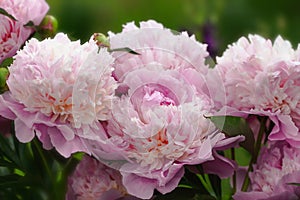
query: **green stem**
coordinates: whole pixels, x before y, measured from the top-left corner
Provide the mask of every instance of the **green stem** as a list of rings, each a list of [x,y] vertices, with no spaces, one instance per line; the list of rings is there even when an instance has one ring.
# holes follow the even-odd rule
[[[232,178],[233,180],[233,193],[237,192],[236,191],[236,172],[235,170]],[[233,148],[229,149],[231,150],[231,159],[234,160],[235,160],[235,149]]]
[[[200,175],[202,174],[197,174],[198,177],[202,184],[209,194],[215,198],[217,198],[217,196],[214,191],[209,179],[208,175],[206,174]]]
[[[47,163],[46,158],[40,146],[35,139],[34,141],[33,139],[33,142],[38,152],[38,153],[40,156],[42,160],[42,162],[44,166],[49,177],[52,181],[52,174],[50,169]]]
[[[250,181],[249,176],[249,172],[253,171],[253,164],[255,164],[257,160],[259,152],[260,152],[261,145],[262,143],[262,139],[265,132],[267,119],[269,119],[266,117],[262,117],[260,123],[260,127],[258,135],[254,148],[254,152],[250,161],[248,169],[244,179],[243,185],[241,190],[245,192],[247,191]]]

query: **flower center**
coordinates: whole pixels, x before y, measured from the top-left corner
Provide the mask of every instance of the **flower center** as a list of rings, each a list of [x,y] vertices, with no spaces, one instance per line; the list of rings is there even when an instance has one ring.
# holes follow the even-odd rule
[[[150,93],[147,92],[144,97],[144,100],[148,101],[146,102],[151,102],[158,105],[164,105],[168,106],[171,105],[175,105],[174,99],[173,101],[171,98],[167,97],[162,93],[158,91],[150,91]]]

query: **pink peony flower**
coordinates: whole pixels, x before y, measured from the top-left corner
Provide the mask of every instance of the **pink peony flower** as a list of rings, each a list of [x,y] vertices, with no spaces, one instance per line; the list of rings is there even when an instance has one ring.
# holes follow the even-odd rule
[[[137,199],[129,196],[126,190],[122,184],[122,177],[120,173],[116,170],[108,167],[104,165],[95,159],[88,156],[84,156],[80,163],[76,167],[75,171],[73,173],[68,179],[68,190],[66,196],[66,200],[114,200],[119,199],[123,197],[129,200]]]
[[[170,69],[174,69],[182,71],[193,68],[197,70],[196,75],[203,76],[200,74],[207,74],[208,66],[204,64],[205,58],[209,55],[206,50],[207,46],[196,41],[194,36],[189,37],[186,32],[176,34],[172,31],[163,27],[163,25],[153,20],[140,23],[140,28],[138,27],[132,22],[125,25],[122,32],[117,34],[109,33],[111,49],[115,49],[127,47],[140,54],[139,55],[129,54],[125,52],[114,52],[113,54],[116,59],[115,65],[117,66],[114,72],[114,75],[117,80],[123,80],[125,75],[131,71],[140,68],[142,68],[146,65],[153,63],[160,66],[165,70]]]
[[[116,48],[129,47],[141,54],[137,55],[125,53],[114,53],[116,60],[115,65],[115,78],[124,86],[120,92],[120,98],[116,99],[112,111],[112,117],[105,126],[107,133],[106,140],[99,142],[91,142],[93,156],[119,170],[123,177],[123,183],[129,194],[144,199],[151,198],[155,189],[164,194],[175,189],[184,173],[183,165],[196,165],[210,161],[206,169],[219,174],[223,177],[231,175],[235,165],[228,160],[220,158],[215,151],[234,145],[244,137],[238,137],[226,139],[224,134],[217,131],[215,126],[204,115],[209,114],[211,100],[202,92],[202,87],[206,86],[202,75],[209,69],[203,62],[207,54],[205,47],[186,35],[173,35],[169,29],[163,29],[161,25],[153,21],[142,22],[140,30],[132,24],[126,25],[122,33],[112,36],[110,40],[112,49]],[[225,165],[226,170],[215,170]],[[209,168],[213,166],[212,161],[217,161],[216,166]]]
[[[239,192],[234,195],[234,199],[241,200],[255,199],[274,200],[288,199],[290,200],[295,199],[295,200],[300,198],[300,187],[295,185],[291,185],[290,183],[300,183],[300,149],[293,147],[289,144],[285,142],[276,142],[269,147],[263,149],[258,159],[257,163],[254,167],[254,171],[250,174],[251,184],[251,190],[248,192]]]
[[[269,116],[275,125],[269,137],[270,140],[287,140],[291,145],[298,146],[300,143],[300,135],[298,127],[300,126],[300,86],[300,48],[295,51],[289,42],[284,40],[279,35],[274,43],[257,35],[249,35],[249,40],[243,37],[227,49],[221,57],[217,58],[217,66],[208,73],[208,82],[212,96],[215,101],[216,109],[222,109],[240,116],[247,116],[249,114],[255,114],[263,116]],[[224,87],[219,87],[221,82]]]
[[[33,33],[34,29],[29,27],[23,27],[31,20],[35,25],[39,25],[43,18],[46,14],[49,8],[49,7],[45,0],[2,0],[0,3],[0,8],[5,10],[17,20],[10,19],[9,17],[0,14],[0,64],[5,59],[13,56],[16,52],[24,43],[32,33]]]
[[[104,144],[93,144],[94,148],[93,153],[97,158],[106,163],[114,163],[110,166],[118,168],[123,176],[123,183],[129,194],[145,199],[149,199],[153,194],[153,190],[156,189],[162,193],[166,193],[172,191],[178,184],[184,173],[183,165],[194,165],[207,162],[208,167],[204,167],[211,173],[217,173],[224,177],[231,175],[235,166],[227,160],[219,159],[218,154],[212,149],[223,150],[226,145],[238,142],[242,140],[240,137],[225,139],[224,134],[218,132],[213,124],[204,115],[208,114],[208,110],[209,106],[208,101],[195,95],[195,89],[185,81],[183,76],[176,71],[165,71],[161,70],[153,71],[146,69],[140,69],[134,71],[127,75],[123,83],[129,87],[128,95],[123,95],[120,99],[115,101],[112,113],[112,118],[106,127],[107,131],[107,138]],[[222,167],[229,171],[221,171]],[[217,160],[217,164],[212,162]]]
[[[60,33],[56,35],[54,39],[47,39],[40,42],[36,39],[32,39],[26,43],[24,49],[18,52],[12,65],[9,67],[10,75],[7,81],[9,91],[0,96],[0,114],[7,118],[15,120],[16,137],[22,142],[28,142],[33,139],[35,133],[46,149],[52,148],[54,146],[62,156],[68,157],[72,152],[81,151],[89,152],[83,140],[91,138],[95,140],[100,138],[95,134],[104,130],[98,120],[108,119],[114,96],[114,91],[116,87],[116,83],[111,76],[113,59],[106,49],[101,49],[98,54],[98,48],[93,41],[81,45],[79,41],[71,42],[66,35]]]

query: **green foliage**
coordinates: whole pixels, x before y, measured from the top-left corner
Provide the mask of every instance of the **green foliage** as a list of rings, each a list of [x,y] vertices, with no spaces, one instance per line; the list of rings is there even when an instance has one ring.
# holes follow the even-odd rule
[[[98,32],[106,33],[107,31],[119,32],[122,24],[132,21],[138,22],[142,20],[154,19],[175,30],[187,30],[197,36],[200,41],[202,40],[202,32],[203,24],[208,21],[212,22],[216,27],[217,42],[219,46],[219,52],[223,52],[226,47],[231,43],[236,41],[239,37],[256,33],[274,39],[277,35],[281,35],[295,44],[299,43],[300,27],[298,26],[300,17],[298,10],[300,2],[293,0],[279,0],[275,1],[267,0],[188,0],[184,1],[180,0],[154,0],[150,1],[130,0],[126,1],[118,0],[112,0],[108,1],[100,0],[91,0],[87,1],[77,0],[47,0],[51,8],[50,13],[56,16],[61,25],[59,31],[67,32],[73,37],[84,41],[88,40],[93,33]]]
[[[15,16],[13,16],[7,12],[7,11],[0,7],[0,14],[4,15],[10,18],[11,19],[16,21],[17,20],[13,17]]]
[[[245,141],[239,144],[253,155],[254,147],[254,135],[251,129],[244,118],[232,116],[211,116],[213,117],[208,117],[215,125],[216,127],[227,135],[230,136],[244,135],[245,137]]]
[[[25,200],[29,199],[42,200],[54,199],[61,200],[65,198],[66,186],[67,177],[76,165],[78,160],[73,158],[67,159],[61,157],[54,152],[43,150],[40,143],[36,140],[30,143],[22,144],[13,135],[7,136],[0,135],[0,199],[16,199]]]

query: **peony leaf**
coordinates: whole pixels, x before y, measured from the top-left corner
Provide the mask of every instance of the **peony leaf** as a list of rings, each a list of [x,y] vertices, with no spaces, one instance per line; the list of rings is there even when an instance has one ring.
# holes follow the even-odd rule
[[[22,177],[16,174],[7,174],[9,175],[0,176],[0,188],[3,187],[7,187],[8,185],[11,186],[13,184],[18,184],[18,182]]]
[[[215,200],[217,199],[209,195],[202,194],[198,194],[192,199],[195,200]]]
[[[0,8],[0,14],[1,14],[8,17],[13,20],[16,21],[17,21],[15,17],[14,17],[5,10],[2,8]]]
[[[7,77],[8,79],[9,72],[7,68],[0,68],[0,94],[3,93],[8,90],[8,88],[6,83]]]
[[[14,150],[10,145],[8,139],[6,139],[1,133],[0,135],[0,155],[4,157],[10,161],[18,166],[21,166],[21,163],[19,158],[17,154],[16,155]]]
[[[289,185],[300,186],[300,183],[296,183],[292,182],[290,183],[286,183]]]
[[[0,63],[0,68],[5,67],[7,67],[13,63],[13,58],[9,57],[11,58],[7,58],[2,61],[2,63]]]
[[[214,174],[208,174],[209,179],[215,194],[216,194],[217,199],[221,199],[222,195],[221,178]]]
[[[139,53],[127,47],[122,48],[110,49],[109,52],[120,51],[122,51],[137,55],[141,55]]]
[[[199,191],[192,189],[183,188],[179,188],[177,187],[176,189],[169,193],[162,195],[158,195],[153,198],[155,200],[183,200],[181,199],[189,200],[196,200],[200,199],[215,200],[215,198],[207,194],[205,194],[199,193]]]
[[[241,141],[240,146],[244,148],[252,154],[253,154],[254,150],[254,141],[255,143],[254,135],[251,129],[244,118],[233,116],[213,116],[209,117],[206,118],[208,118],[214,123],[217,128],[228,136],[234,136],[241,135],[245,136],[246,140],[242,142]]]
[[[31,27],[36,28],[36,26],[35,26],[33,21],[30,21],[23,26],[25,27]]]

